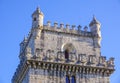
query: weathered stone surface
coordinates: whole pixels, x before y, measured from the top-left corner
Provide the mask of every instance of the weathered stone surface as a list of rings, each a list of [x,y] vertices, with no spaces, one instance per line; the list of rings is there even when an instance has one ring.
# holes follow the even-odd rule
[[[101,56],[100,44],[101,40],[101,36],[100,25],[96,19],[95,16],[90,24],[90,30],[92,31],[88,31],[88,27],[84,27],[84,31],[81,30],[81,26],[79,24],[78,29],[78,30],[75,29],[75,25],[72,25],[72,29],[70,29],[70,25],[68,23],[64,28],[64,24],[60,24],[60,28],[56,22],[55,21],[54,26],[51,26],[50,21],[47,22],[47,25],[43,25],[43,19],[44,15],[43,14],[38,7],[37,9],[32,15],[33,20],[32,24],[32,28],[27,38],[24,38],[20,45],[20,56],[19,54],[20,59],[20,63],[17,68],[12,80],[12,83],[66,83],[66,80],[70,81],[70,83],[72,83],[72,81],[76,81],[76,83],[109,83],[109,78],[112,73],[114,70],[114,58],[110,58],[107,62],[105,57]]]

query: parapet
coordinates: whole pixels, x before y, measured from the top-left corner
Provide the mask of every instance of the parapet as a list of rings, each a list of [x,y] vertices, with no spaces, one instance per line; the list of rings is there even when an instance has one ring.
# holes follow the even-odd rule
[[[54,32],[64,33],[78,35],[91,37],[90,36],[92,37],[93,36],[91,32],[89,30],[87,26],[86,25],[83,29],[81,25],[75,26],[77,25],[72,25],[60,23],[59,26],[57,22],[52,23],[55,25],[52,26],[50,21],[47,21],[47,25],[45,25],[43,26],[43,30],[46,30]]]

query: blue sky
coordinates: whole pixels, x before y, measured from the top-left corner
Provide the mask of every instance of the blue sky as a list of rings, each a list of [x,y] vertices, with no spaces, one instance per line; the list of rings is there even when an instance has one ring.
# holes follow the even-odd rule
[[[44,25],[49,19],[52,23],[53,24],[56,20],[60,25],[61,21],[62,23],[67,24],[67,23],[71,25],[75,24],[76,26],[80,24],[83,27],[87,25],[87,27],[92,19],[93,15],[95,15],[97,19],[101,22],[102,40],[102,44],[101,51],[102,55],[107,57],[107,59],[111,57],[115,57],[115,67],[116,71],[111,75],[111,83],[120,83],[120,61],[119,63],[120,57],[120,49],[119,51],[120,43],[120,0],[0,0],[0,37],[1,35],[0,42],[0,68],[0,83],[11,83],[11,79],[16,69],[19,62],[19,57],[18,59],[19,53],[19,43],[21,42],[25,35],[27,35],[30,30],[32,21],[31,19],[31,15],[36,8],[38,6],[39,6],[44,14]]]

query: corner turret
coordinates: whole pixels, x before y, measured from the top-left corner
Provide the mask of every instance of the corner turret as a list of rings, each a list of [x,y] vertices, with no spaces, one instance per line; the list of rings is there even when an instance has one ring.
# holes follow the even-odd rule
[[[100,29],[101,25],[99,21],[97,20],[95,16],[93,16],[93,20],[90,22],[89,26],[92,34],[95,38],[94,37],[95,47],[100,47],[101,39],[101,33]]]
[[[43,23],[44,15],[41,11],[39,7],[38,6],[34,12],[33,11],[32,18],[32,31],[31,31],[33,35],[33,39],[34,37],[35,39],[40,37],[40,34],[43,28]]]
[[[95,16],[93,16],[93,20],[90,22],[89,26],[91,31],[94,36],[101,37],[101,33],[100,29],[101,25],[99,21],[97,20]]]
[[[32,17],[32,27],[35,28],[43,26],[43,23],[44,15],[41,11],[39,7],[37,7],[37,9],[33,12]]]

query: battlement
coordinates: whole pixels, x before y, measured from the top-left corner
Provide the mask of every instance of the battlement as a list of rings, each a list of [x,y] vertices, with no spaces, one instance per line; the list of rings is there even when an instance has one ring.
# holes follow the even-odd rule
[[[64,25],[63,23],[59,24],[59,27],[57,22],[54,22],[54,25],[52,26],[50,21],[47,21],[47,25],[43,25],[43,30],[46,30],[56,32],[63,33],[72,34],[84,36],[89,36],[87,37],[93,36],[91,32],[87,30],[89,29],[88,28],[86,25],[82,30],[82,28],[79,24],[76,28],[76,25],[71,25],[71,26],[68,24]]]

